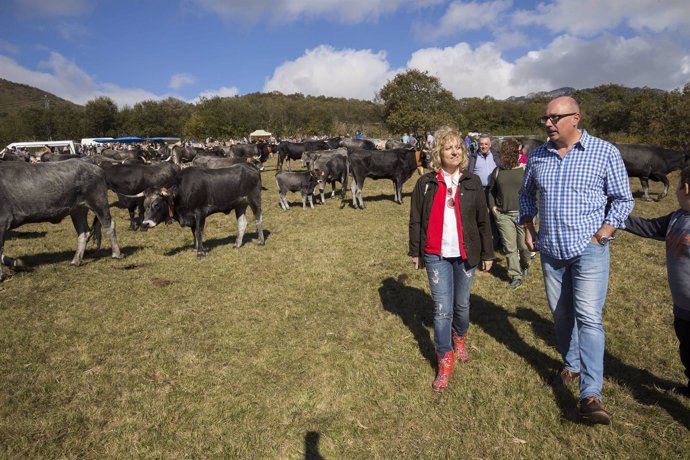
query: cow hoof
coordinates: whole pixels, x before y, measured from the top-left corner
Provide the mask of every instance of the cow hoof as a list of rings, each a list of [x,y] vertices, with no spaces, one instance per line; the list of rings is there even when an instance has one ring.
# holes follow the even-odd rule
[[[114,259],[118,259],[116,260],[123,259],[123,255],[119,253],[115,254],[112,254],[111,258]]]
[[[207,254],[203,251],[198,251],[197,254],[197,258],[204,258],[206,255]]]
[[[653,201],[650,197],[642,197],[641,200],[644,201],[648,201],[646,202]]]
[[[74,260],[69,264],[72,266],[77,267],[81,265],[81,262],[79,261],[74,261]]]

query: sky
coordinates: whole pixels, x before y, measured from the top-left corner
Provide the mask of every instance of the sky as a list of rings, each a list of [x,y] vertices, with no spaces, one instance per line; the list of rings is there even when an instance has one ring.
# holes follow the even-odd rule
[[[399,0],[0,0],[0,78],[37,87],[80,105],[101,96],[108,96],[121,107],[171,97],[196,103],[200,98],[275,91],[373,100],[381,87],[398,73],[414,68],[436,76],[457,98],[490,96],[499,99],[565,87],[586,88],[608,83],[673,90],[690,83],[690,5],[687,0],[493,0],[489,1]]]

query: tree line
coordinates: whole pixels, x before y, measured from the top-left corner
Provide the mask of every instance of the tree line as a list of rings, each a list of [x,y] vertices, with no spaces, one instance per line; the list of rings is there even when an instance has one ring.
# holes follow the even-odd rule
[[[57,139],[80,139],[86,137],[116,137],[130,135],[146,137],[171,136],[201,140],[211,137],[217,139],[243,138],[256,129],[266,129],[278,137],[304,137],[314,135],[353,135],[358,129],[368,137],[381,138],[398,137],[404,132],[422,134],[443,125],[453,126],[464,132],[482,132],[494,135],[521,134],[544,135],[543,127],[537,122],[551,96],[539,96],[509,100],[497,100],[490,97],[457,99],[433,76],[417,70],[410,70],[396,76],[382,87],[374,101],[297,94],[267,93],[253,93],[241,96],[204,98],[193,104],[173,98],[146,101],[120,108],[109,97],[100,97],[81,105],[55,103],[42,107],[34,106],[0,112],[0,145],[18,141]],[[690,149],[690,81],[684,88],[671,91],[642,88],[631,89],[620,85],[610,84],[573,92],[572,96],[580,103],[583,116],[582,126],[595,135],[617,142],[650,143],[680,150]]]

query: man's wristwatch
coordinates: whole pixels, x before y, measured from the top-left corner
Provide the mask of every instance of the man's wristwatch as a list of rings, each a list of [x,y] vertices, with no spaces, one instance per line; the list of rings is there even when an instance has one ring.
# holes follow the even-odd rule
[[[607,245],[610,241],[614,240],[614,237],[612,236],[606,237],[608,236],[599,236],[597,240],[599,244],[603,246]]]

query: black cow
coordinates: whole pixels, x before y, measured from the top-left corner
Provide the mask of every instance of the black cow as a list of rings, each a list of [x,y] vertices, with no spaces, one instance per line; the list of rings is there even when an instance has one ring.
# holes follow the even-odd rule
[[[115,160],[123,160],[140,161],[146,163],[151,162],[147,151],[136,145],[133,150],[123,150],[103,149],[100,154],[100,155],[111,158]]]
[[[667,174],[690,165],[690,152],[680,152],[663,148],[655,145],[641,144],[613,144],[619,149],[629,177],[639,177],[644,193],[643,200],[650,201],[648,180],[661,181],[664,185],[664,191],[658,196],[657,200],[661,200],[668,194],[669,184]]]
[[[339,147],[341,147],[341,143],[342,139],[339,135],[338,137],[334,137],[325,139],[324,142],[329,145],[329,149],[336,149]]]
[[[173,161],[176,165],[180,165],[183,163],[191,162],[199,153],[204,151],[204,149],[181,145],[174,145],[171,150],[171,154]]]
[[[375,143],[367,139],[363,139],[343,138],[340,145],[349,149],[352,148],[370,150],[376,150]]]
[[[253,157],[248,157],[244,158],[240,157],[236,158],[222,158],[207,156],[197,156],[192,162],[192,166],[213,169],[226,168],[237,164],[246,163],[253,164],[258,167],[260,166],[259,160]]]
[[[278,145],[278,164],[277,169],[282,172],[282,165],[285,160],[287,160],[288,171],[291,171],[290,160],[301,160],[302,155],[305,151],[326,150],[330,148],[329,144],[323,141],[308,141],[301,143],[295,143],[284,141]]]
[[[16,154],[16,153],[3,150],[0,154],[0,161],[27,161],[23,158]]]
[[[390,139],[392,140],[387,140],[385,144],[385,149],[387,150],[401,148],[411,149],[414,148],[411,144],[396,140]]]
[[[248,164],[238,164],[230,167],[218,169],[187,168],[178,175],[176,184],[169,189],[150,189],[146,191],[144,204],[145,218],[142,225],[148,227],[154,227],[161,222],[171,222],[174,218],[182,227],[191,226],[198,258],[205,256],[205,249],[203,245],[203,232],[207,216],[221,212],[227,214],[234,210],[238,224],[238,234],[235,244],[236,249],[241,247],[247,225],[246,209],[249,206],[254,214],[260,246],[264,244],[261,199],[261,175],[257,168]]]
[[[236,144],[222,148],[224,151],[226,156],[230,158],[254,158],[259,164],[260,170],[263,170],[263,165],[270,155],[276,151],[276,145],[260,142],[253,144]]]
[[[283,210],[289,210],[289,205],[286,198],[287,192],[300,192],[302,200],[303,208],[306,208],[307,198],[312,209],[313,207],[313,192],[317,183],[316,174],[310,171],[292,172],[283,172],[281,171],[276,174],[275,178],[279,191],[279,204]]]
[[[62,161],[72,159],[81,159],[80,155],[74,154],[63,154],[45,153],[41,155],[40,160],[42,162],[49,162]]]
[[[353,197],[353,206],[363,208],[365,207],[362,197],[362,191],[365,178],[380,179],[389,179],[393,181],[394,187],[394,199],[396,203],[402,204],[402,186],[411,176],[417,167],[417,156],[422,154],[413,150],[403,149],[394,149],[382,151],[375,151],[360,149],[348,149],[348,157],[351,173],[353,177],[351,186]]]
[[[331,197],[334,197],[336,192],[336,182],[341,182],[341,197],[344,201],[347,187],[348,175],[348,166],[347,149],[341,148],[334,151],[328,152],[324,152],[316,156],[310,165],[310,170],[315,171],[319,187],[321,202],[325,203],[324,191],[326,183],[331,183],[332,191]]]
[[[24,266],[19,259],[13,259],[4,255],[4,243],[6,232],[27,223],[45,222],[58,223],[69,214],[77,233],[77,250],[70,264],[80,266],[88,239],[89,231],[87,220],[88,209],[92,210],[105,227],[110,238],[113,258],[121,257],[115,234],[115,224],[111,217],[108,204],[108,191],[103,170],[95,165],[79,160],[69,160],[62,162],[44,163],[33,165],[22,162],[12,162],[0,167],[0,246],[0,263],[12,267]]]
[[[119,205],[128,210],[130,218],[129,230],[135,230],[139,226],[143,232],[147,229],[141,225],[144,212],[144,191],[149,188],[159,188],[173,183],[181,168],[171,162],[165,162],[149,165],[114,165],[104,161],[101,166],[104,170],[108,188],[118,195]],[[135,219],[135,212],[138,208],[138,218]]]

